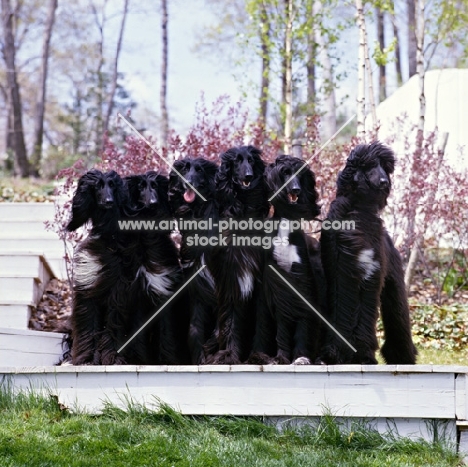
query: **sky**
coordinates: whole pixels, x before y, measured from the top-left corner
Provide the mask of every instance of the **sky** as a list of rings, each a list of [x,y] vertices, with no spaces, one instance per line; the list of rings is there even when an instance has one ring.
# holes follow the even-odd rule
[[[203,59],[192,51],[196,38],[196,32],[207,22],[215,19],[203,0],[178,1],[174,2],[169,1],[169,57],[168,102],[170,126],[179,131],[184,131],[193,123],[195,107],[203,91],[207,103],[213,102],[219,96],[229,94],[234,103],[243,97],[240,87],[234,76],[234,71],[218,65],[210,58]],[[140,117],[147,107],[159,114],[160,72],[161,61],[160,14],[154,11],[150,16],[138,13],[129,15],[124,38],[125,43],[119,67],[126,77],[126,86],[139,104],[135,114]],[[253,66],[251,70],[253,79],[260,74],[259,66]]]

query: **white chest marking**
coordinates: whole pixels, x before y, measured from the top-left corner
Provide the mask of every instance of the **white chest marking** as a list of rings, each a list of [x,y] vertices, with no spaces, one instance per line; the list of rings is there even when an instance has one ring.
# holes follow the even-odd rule
[[[364,270],[363,280],[367,280],[371,277],[374,272],[380,268],[380,265],[378,261],[374,259],[374,253],[373,249],[364,249],[359,253],[358,260],[360,267]]]
[[[168,296],[173,293],[173,282],[170,276],[176,271],[167,270],[159,274],[155,273],[148,272],[144,266],[141,266],[137,273],[137,278],[141,273],[146,279],[148,287],[152,289],[155,293]]]
[[[277,236],[282,240],[281,245],[275,245],[273,249],[273,256],[279,267],[280,267],[287,272],[291,272],[292,264],[295,263],[301,263],[300,257],[297,251],[297,247],[294,245],[290,245],[287,240],[291,231],[289,227],[289,221],[285,219],[282,219],[279,227]],[[281,225],[287,223],[288,227]]]
[[[91,254],[86,250],[83,250],[76,253],[74,260],[74,281],[76,286],[87,290],[93,286],[97,279],[102,266],[96,257]]]
[[[241,297],[245,299],[250,297],[253,291],[254,287],[254,280],[252,274],[246,271],[243,275],[238,277],[239,286],[240,286]]]

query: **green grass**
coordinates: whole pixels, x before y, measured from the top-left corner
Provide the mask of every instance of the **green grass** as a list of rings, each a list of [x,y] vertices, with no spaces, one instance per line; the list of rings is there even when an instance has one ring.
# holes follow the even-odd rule
[[[457,351],[444,348],[429,347],[417,346],[418,351],[417,364],[451,365],[464,365],[468,366],[468,349],[461,350]],[[385,363],[379,352],[377,352],[376,356],[380,365]]]
[[[418,355],[417,364],[455,365],[468,365],[468,349],[457,351],[446,350],[442,348],[420,347],[418,345]]]
[[[2,177],[0,173],[0,202],[40,202],[51,201],[54,190],[54,182],[31,178],[24,179],[12,177]]]
[[[396,440],[359,425],[354,425],[348,428],[339,425],[332,416],[326,415],[314,427],[286,428],[281,432],[257,418],[238,418],[230,417],[202,418],[186,417],[164,406],[156,413],[130,403],[126,412],[114,407],[107,407],[102,415],[72,414],[61,410],[54,399],[28,394],[13,395],[5,390],[0,395],[0,466],[169,466],[205,467],[218,466],[272,466],[308,467],[345,466],[353,467],[366,466],[384,467],[413,466],[456,466],[459,460],[453,452],[441,445],[410,441],[406,439]]]

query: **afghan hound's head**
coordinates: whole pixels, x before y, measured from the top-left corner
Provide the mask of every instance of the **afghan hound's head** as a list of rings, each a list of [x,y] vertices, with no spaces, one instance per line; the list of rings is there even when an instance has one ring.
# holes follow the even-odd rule
[[[268,205],[264,181],[264,175],[265,165],[261,157],[261,151],[253,146],[242,146],[231,148],[221,155],[221,164],[216,175],[215,182],[222,215],[233,216],[241,216],[249,211],[262,216],[268,212]]]
[[[126,207],[126,214],[141,217],[147,216],[150,217],[166,218],[170,216],[167,191],[168,187],[168,179],[159,173],[154,171],[149,171],[144,174],[128,176],[125,180],[128,189],[129,201]]]
[[[206,203],[203,198],[207,201],[213,201],[215,194],[215,176],[218,168],[216,164],[203,158],[194,158],[187,157],[175,162],[171,171],[169,179],[169,202],[174,215],[183,215],[188,213],[192,213],[198,217],[199,213],[203,208]]]
[[[289,219],[305,219],[310,220],[316,217],[320,212],[320,208],[317,203],[318,198],[318,194],[315,188],[315,175],[306,162],[298,158],[287,155],[279,155],[275,161],[266,168],[265,174],[265,178],[270,197],[274,196],[271,201],[274,207],[276,216],[283,217]],[[279,189],[280,191],[275,195]]]
[[[348,157],[346,165],[344,169],[339,175],[337,185],[337,196],[344,196],[350,198],[368,205],[376,205],[380,210],[384,208],[391,189],[391,175],[394,171],[395,159],[393,151],[389,148],[379,142],[374,142],[369,145],[358,145],[353,149]]]
[[[112,220],[117,221],[120,214],[120,209],[126,198],[123,182],[120,176],[114,171],[103,173],[99,170],[93,169],[84,174],[79,180],[77,188],[73,198],[72,207],[72,217],[66,228],[67,231],[74,231],[90,220],[92,221],[93,229],[104,229]]]

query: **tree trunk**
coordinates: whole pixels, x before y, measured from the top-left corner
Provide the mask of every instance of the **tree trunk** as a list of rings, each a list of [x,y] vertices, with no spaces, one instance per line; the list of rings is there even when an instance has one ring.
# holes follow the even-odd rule
[[[364,140],[365,136],[365,83],[366,69],[365,60],[366,38],[364,24],[364,16],[362,0],[356,0],[357,17],[357,21],[359,29],[359,39],[358,62],[358,79],[357,102],[357,135],[359,139]]]
[[[376,7],[377,25],[377,31],[379,46],[381,51],[384,51],[385,47],[385,40],[384,17],[384,13],[382,9]],[[379,103],[386,99],[386,65],[382,63],[379,66]]]
[[[414,153],[412,176],[409,181],[409,185],[414,190],[418,186],[417,183],[418,172],[416,168],[420,163],[421,154],[423,150],[424,138],[425,114],[426,109],[425,92],[424,42],[425,24],[425,0],[415,0],[417,7],[415,11],[415,23],[416,27],[415,31],[417,51],[416,57],[417,63],[417,71],[419,83],[419,103],[420,103],[418,124],[416,140],[416,145]],[[408,291],[409,289],[411,280],[416,263],[417,251],[422,243],[422,233],[417,232],[415,220],[417,207],[413,206],[410,211],[407,238],[410,243],[412,242],[412,247],[407,267],[405,273],[405,284]]]
[[[97,70],[97,100],[96,104],[97,110],[95,118],[95,149],[97,153],[102,150],[104,137],[103,130],[103,121],[104,123],[103,114],[104,92],[105,81],[104,83],[104,73],[103,69],[104,65],[104,29],[106,21],[105,9],[108,0],[104,0],[104,3],[101,9],[102,13],[102,20],[99,22],[99,14],[94,3],[91,6],[100,35],[100,40],[98,43],[98,52],[99,60]]]
[[[368,80],[368,84],[369,104],[371,112],[372,120],[372,129],[375,129],[377,125],[377,120],[376,107],[373,78],[373,73],[369,55],[368,40],[366,25],[365,21],[365,17],[363,15],[361,27],[362,26],[364,30],[365,46],[364,50],[365,54],[365,63],[367,72]]]
[[[34,140],[34,146],[32,160],[32,175],[38,177],[39,175],[40,165],[42,157],[42,150],[44,126],[44,117],[45,109],[49,54],[51,37],[55,19],[55,14],[59,0],[50,0],[48,14],[44,34],[44,38],[42,50],[42,57],[40,83],[36,105]]]
[[[392,0],[391,5],[391,19],[393,28],[393,32],[395,40],[395,69],[397,82],[397,86],[400,87],[403,82],[401,64],[401,54],[399,34],[398,26],[397,26],[394,7],[394,3]]]
[[[168,21],[167,0],[161,0],[162,14],[161,26],[162,40],[162,54],[161,77],[160,102],[161,114],[161,138],[163,147],[167,147],[169,129],[167,105],[167,85],[168,63]]]
[[[314,31],[313,29],[308,38],[307,51],[307,61],[306,65],[307,77],[307,91],[308,111],[311,113],[315,113],[316,89],[316,53],[317,49],[316,44]]]
[[[107,133],[109,129],[109,124],[113,109],[114,105],[114,100],[117,87],[118,75],[118,66],[119,58],[121,50],[126,19],[128,11],[128,6],[129,0],[124,0],[124,9],[120,29],[119,34],[113,66],[113,69],[110,93],[108,99],[107,111],[105,116],[103,128],[104,133]],[[102,150],[104,149],[102,146]]]
[[[290,154],[292,145],[292,97],[293,92],[292,79],[292,30],[293,8],[293,0],[287,0],[286,9],[286,22],[285,45],[285,68],[284,72],[285,76],[285,98],[284,102],[285,112],[284,139],[284,150],[285,154]]]
[[[4,38],[3,53],[7,70],[6,72],[9,91],[9,97],[11,105],[13,117],[13,130],[14,134],[13,138],[15,158],[15,172],[18,171],[22,178],[28,177],[30,168],[27,156],[23,130],[22,117],[22,109],[20,91],[17,76],[15,60],[16,53],[12,22],[13,14],[9,0],[1,0],[2,10],[2,22]]]
[[[420,107],[419,111],[418,134],[418,149],[422,148],[425,119],[426,104],[425,95],[425,75],[424,52],[425,15],[425,0],[416,0],[417,9],[416,12],[416,41],[417,51],[416,55],[417,71],[419,79],[419,99]]]
[[[408,60],[409,78],[410,78],[417,73],[417,61],[416,57],[417,53],[416,29],[415,8],[415,0],[407,0],[408,29]]]
[[[265,123],[268,115],[268,105],[270,81],[270,35],[271,33],[270,22],[265,5],[262,2],[261,9],[261,23],[260,36],[262,59],[261,81],[260,100],[260,117]]]
[[[323,101],[324,115],[322,118],[322,137],[327,139],[336,133],[336,105],[335,90],[332,64],[330,58],[325,40],[321,32],[320,24],[322,20],[322,1],[314,1],[313,8],[313,14],[315,21],[318,26],[315,29],[315,41],[320,50],[319,54],[322,70],[322,74],[324,85],[324,97]]]

